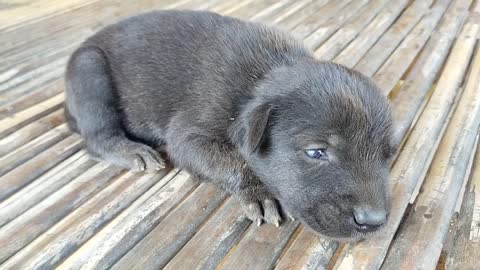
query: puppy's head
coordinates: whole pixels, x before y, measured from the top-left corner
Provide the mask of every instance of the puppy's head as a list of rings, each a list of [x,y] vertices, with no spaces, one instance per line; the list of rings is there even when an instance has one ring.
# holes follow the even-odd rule
[[[362,238],[382,227],[388,217],[389,206],[388,185],[389,160],[394,155],[396,148],[392,136],[392,119],[388,102],[371,81],[360,74],[335,64],[310,61],[274,70],[258,87],[258,96],[244,107],[239,120],[240,127],[235,134],[241,150],[249,165],[280,203],[285,210],[322,235],[338,239]]]

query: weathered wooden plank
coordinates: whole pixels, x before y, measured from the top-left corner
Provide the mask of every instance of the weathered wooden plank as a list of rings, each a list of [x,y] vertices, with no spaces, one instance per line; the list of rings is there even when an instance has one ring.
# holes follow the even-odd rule
[[[362,13],[370,9],[375,3],[371,1],[367,6],[368,0],[359,0],[357,1],[352,1],[341,10],[339,12],[339,16],[335,16],[331,18],[325,22],[309,35],[304,39],[304,43],[307,47],[313,51],[316,49],[346,23],[354,19],[357,15]]]
[[[227,2],[223,3],[211,8],[212,11],[215,12],[224,14],[228,14],[234,12],[239,9],[249,4],[255,0],[239,0],[241,1]]]
[[[27,160],[50,147],[66,137],[71,134],[66,124],[62,124],[45,133],[25,144],[18,149],[0,158],[0,176],[1,176],[10,171]]]
[[[427,10],[422,1],[417,1],[410,6],[392,26],[387,32],[383,34],[377,42],[357,64],[354,69],[362,70],[362,73],[368,76],[372,76],[376,72],[404,38],[418,22],[420,20]]]
[[[0,104],[5,104],[13,101],[20,96],[33,90],[38,86],[38,79],[32,81],[27,79],[27,71],[34,74],[38,73],[40,69],[44,72],[37,75],[46,83],[56,79],[60,79],[63,73],[63,65],[61,62],[66,60],[69,55],[78,44],[85,38],[104,26],[127,16],[160,6],[165,5],[164,8],[173,8],[179,3],[175,1],[161,1],[154,4],[149,1],[127,1],[107,0],[87,6],[81,9],[73,11],[65,17],[61,17],[44,24],[36,31],[26,28],[24,34],[20,33],[15,36],[12,32],[13,37],[22,36],[26,36],[30,38],[41,33],[45,34],[40,40],[32,38],[31,42],[26,42],[24,37],[17,42],[11,42],[7,39],[12,48],[0,56],[4,58],[4,66],[10,66],[4,73],[13,74],[3,86],[11,90],[4,93],[0,94]],[[48,36],[43,29],[47,28],[60,28],[52,32],[48,31]],[[22,86],[13,88],[12,83],[17,83],[25,81]],[[60,66],[56,68],[48,67],[60,60]],[[183,1],[185,7],[195,7],[190,5],[192,1]],[[35,62],[47,62],[43,66]],[[63,26],[65,21],[67,21],[67,26]],[[103,10],[99,14],[98,10]]]
[[[220,269],[271,269],[287,243],[290,237],[298,226],[298,222],[292,222],[291,219],[283,222],[279,228],[271,225],[258,226],[252,226],[246,231],[245,235],[235,247],[235,248],[231,250],[217,268]]]
[[[468,169],[475,147],[476,136],[480,126],[480,51],[477,51],[470,74],[466,88],[460,100],[439,146],[431,166],[422,186],[422,191],[418,196],[414,207],[405,221],[390,249],[382,268],[389,269],[394,266],[404,268],[433,269],[436,265],[449,227],[450,221],[455,209],[456,203],[464,182],[465,173],[468,179]]]
[[[389,26],[397,19],[396,14],[392,14],[388,12],[380,12],[362,31],[355,40],[352,41],[334,60],[335,62],[346,66],[350,68],[353,68],[366,52],[384,33],[388,28],[396,30],[397,29]],[[397,22],[405,24],[408,26],[408,22],[404,22],[405,18],[412,19],[420,18],[430,5],[432,1],[421,0],[417,0],[406,9],[400,16]],[[372,56],[373,59],[376,59],[376,56]]]
[[[445,11],[448,5],[448,1],[438,1],[438,3],[418,24],[393,53],[373,77],[380,89],[381,89],[387,96],[407,70],[417,55],[419,51],[423,48],[429,37]]]
[[[348,44],[358,36],[359,32],[371,22],[375,17],[380,16],[392,17],[396,18],[406,6],[408,2],[407,0],[399,0],[385,5],[385,1],[380,0],[380,1],[371,2],[375,4],[364,12],[359,14],[356,18],[341,28],[331,37],[317,49],[315,51],[315,56],[320,59],[325,60],[331,60],[337,56]]]
[[[3,31],[12,31],[14,26],[33,21],[37,21],[41,18],[44,18],[61,12],[65,12],[69,10],[77,8],[80,6],[85,5],[97,0],[82,1],[78,0],[66,1],[58,1],[55,5],[51,5],[48,1],[37,1],[29,3],[21,3],[18,5],[8,9],[4,10],[0,10],[0,29]]]
[[[7,93],[1,98],[5,98],[5,100],[15,100],[0,107],[0,120],[12,116],[16,113],[34,105],[44,101],[56,95],[61,93],[63,90],[63,82],[60,80],[55,81],[39,87],[33,90],[29,93],[22,96],[17,95],[12,92]]]
[[[119,173],[121,169],[107,166],[107,164],[98,164],[91,168],[83,174],[78,177],[44,200],[1,228],[0,231],[0,245],[3,247],[0,250],[0,263],[2,263],[16,252],[25,246],[42,233],[81,204],[111,181],[112,177]]]
[[[284,13],[280,15],[275,18],[272,22],[272,24],[277,25],[281,22],[286,20],[291,16],[297,16],[298,19],[298,14],[302,12],[300,11],[303,9],[313,2],[317,2],[319,1],[309,0],[300,0],[298,1],[294,1],[292,5],[287,8]]]
[[[208,1],[200,0],[187,0],[189,1],[182,2],[178,5],[173,8],[177,9],[181,9],[179,10],[185,9],[200,10],[204,10],[213,8],[218,7],[224,4],[237,3],[238,3],[238,1],[228,0],[227,1],[221,0],[212,0]]]
[[[2,201],[17,191],[54,166],[80,149],[83,144],[78,135],[73,135],[66,138],[30,160],[4,175],[0,179],[0,201]]]
[[[306,10],[304,14],[291,20],[283,22],[279,25],[288,28],[294,27],[292,32],[298,39],[302,40],[331,18],[344,7],[349,4],[352,0],[342,0],[338,1],[329,1],[328,3],[320,2],[320,7],[316,9],[311,8]]]
[[[108,23],[115,21],[122,17],[147,9],[149,6],[154,7],[150,1],[139,1],[131,2],[106,0],[108,1],[100,1],[90,5],[77,9],[58,17],[54,17],[50,20],[18,30],[5,37],[6,46],[2,47],[5,51],[1,54],[5,61],[2,68],[10,66],[12,70],[16,71],[14,75],[33,66],[38,69],[39,65],[33,65],[31,60],[44,61],[57,54],[62,54],[65,58],[73,48],[87,36],[92,34],[96,30]],[[44,67],[42,69],[51,70],[51,68]],[[8,88],[9,83],[2,86]],[[158,4],[164,3],[168,1],[161,1]],[[102,13],[97,11],[102,9]],[[50,31],[45,31],[46,27]],[[54,62],[50,60],[46,63]],[[22,63],[18,62],[20,59]]]
[[[302,7],[303,7],[307,4],[313,0],[301,0],[299,1],[291,1],[272,12],[264,16],[263,15],[261,19],[255,21],[279,29],[276,22],[277,22],[286,18],[290,15],[295,13],[297,11]]]
[[[227,194],[211,184],[201,184],[180,206],[175,209],[147,235],[128,253],[111,268],[114,269],[162,269],[188,241],[197,231],[214,210],[224,201]]]
[[[124,174],[64,218],[7,261],[0,267],[10,269],[51,269],[74,251],[117,215],[121,211],[127,207],[150,188],[156,184],[165,184],[157,182],[168,172],[165,170],[160,172],[138,175],[131,173]]]
[[[390,176],[393,187],[392,196],[392,208],[390,212],[389,221],[381,234],[374,238],[353,245],[346,245],[333,269],[378,269],[382,263],[394,234],[401,220],[417,184],[423,180],[447,121],[448,115],[454,101],[456,93],[468,65],[475,43],[475,37],[479,29],[479,25],[468,23],[464,28],[449,56],[446,66],[439,80],[440,90],[434,92],[427,106],[421,115],[414,129],[405,144],[391,172]]]
[[[14,102],[18,98],[29,94],[34,91],[40,91],[40,87],[44,89],[52,85],[63,83],[64,68],[69,54],[73,52],[74,46],[62,52],[58,55],[52,56],[51,62],[43,63],[39,63],[29,71],[21,71],[10,80],[4,83],[5,87],[0,93],[0,105],[7,105]],[[32,59],[25,61],[37,62]]]
[[[420,55],[416,63],[405,79],[404,83],[391,100],[393,106],[396,125],[396,133],[401,138],[405,136],[412,125],[416,116],[425,104],[425,99],[435,80],[445,60],[452,45],[456,35],[461,27],[466,16],[472,0],[457,0],[451,4],[442,20],[439,26],[431,36],[427,44]],[[366,72],[363,68],[368,66],[362,65],[360,72]]]
[[[480,256],[480,194],[479,190],[480,184],[480,148],[477,144],[477,151],[470,178],[469,184],[465,193],[459,214],[454,227],[451,227],[451,233],[452,243],[444,248],[444,252],[447,254],[446,269],[471,270],[478,268],[478,259]]]
[[[0,157],[1,157],[17,149],[46,132],[60,125],[64,120],[63,113],[63,109],[60,109],[51,113],[40,119],[22,128],[7,136],[0,140]]]
[[[283,12],[281,11],[288,7],[294,2],[290,0],[279,0],[281,1],[276,1],[272,3],[272,4],[249,18],[247,18],[251,21],[260,22],[265,21],[269,21],[269,18],[273,17],[276,13]]]
[[[36,120],[49,113],[61,107],[64,100],[64,94],[62,93],[51,98],[36,105],[17,113],[11,117],[0,120],[0,139],[7,135],[13,132],[14,130],[24,126],[30,122]]]
[[[165,186],[149,197],[136,201],[116,218],[107,225],[61,264],[57,269],[76,269],[109,268],[133,247],[161,221],[170,211],[170,209],[176,205],[196,187],[196,182],[195,184],[187,173],[180,172],[170,181]]]
[[[307,270],[315,270],[326,269],[338,246],[337,242],[324,239],[308,228],[302,226],[300,233],[279,261],[274,270],[300,269]]]
[[[45,38],[50,34],[54,34],[63,29],[69,29],[76,25],[85,25],[87,22],[82,21],[74,15],[86,11],[90,12],[103,7],[101,3],[112,3],[107,0],[105,1],[99,1],[91,2],[79,8],[64,11],[66,12],[56,14],[55,16],[43,17],[38,21],[25,24],[20,24],[10,31],[2,31],[2,36],[0,36],[0,42],[4,45],[0,50],[0,54],[2,56],[16,48],[32,42],[36,44],[41,42],[45,42]],[[62,25],[58,23],[62,21]],[[86,17],[88,20],[90,17]],[[43,28],[47,26],[49,28]]]
[[[122,17],[133,14],[136,9],[139,13],[149,7],[142,1],[138,1],[141,3],[134,4],[130,2],[121,1],[118,7],[112,8],[112,4],[93,5],[89,6],[87,10],[81,10],[74,16],[69,17],[68,22],[77,20],[79,25],[74,24],[55,33],[46,36],[42,42],[32,46],[32,42],[24,44],[24,48],[18,46],[14,47],[16,52],[9,51],[5,56],[5,65],[10,61],[11,68],[4,72],[12,74],[6,83],[2,84],[4,88],[13,89],[0,94],[0,104],[11,103],[17,98],[36,89],[39,85],[40,78],[46,83],[51,83],[52,80],[61,79],[63,72],[63,63],[73,50],[83,39],[92,34],[97,30],[107,24],[118,20]],[[49,22],[47,26],[57,27],[64,24],[60,22]],[[24,73],[29,72],[41,77],[34,80],[28,80],[32,76]],[[52,65],[60,60],[60,66],[55,68],[49,67]],[[13,87],[17,83],[25,81],[21,87]],[[189,7],[192,1],[185,1],[185,7]],[[99,9],[103,10],[100,14],[95,11]],[[33,31],[33,34],[46,31]],[[46,62],[42,65],[36,62]],[[167,7],[173,7],[175,3]],[[68,19],[62,17],[63,21]],[[31,33],[26,36],[31,36]]]
[[[324,9],[324,6],[330,1],[326,0],[314,0],[305,5],[294,13],[286,17],[281,19],[280,21],[276,21],[276,26],[287,29],[291,29],[298,25],[305,20],[311,16],[317,13],[322,13],[322,9]],[[340,5],[344,5],[341,2]]]
[[[76,16],[73,16],[72,21],[77,21],[78,25],[68,27],[64,28],[64,24],[56,25],[46,25],[40,24],[39,26],[55,28],[56,27],[61,27],[59,30],[51,32],[37,30],[46,35],[35,38],[39,33],[32,33],[30,28],[25,29],[25,33],[19,33],[15,32],[10,35],[12,40],[19,39],[17,43],[9,40],[6,46],[1,48],[0,55],[4,60],[4,64],[0,69],[2,81],[7,81],[19,76],[21,73],[32,72],[32,69],[39,67],[35,64],[40,62],[47,63],[45,59],[50,58],[50,61],[61,55],[65,55],[65,52],[70,51],[81,42],[75,35],[81,36],[92,32],[91,27],[82,27],[86,23],[75,19]],[[84,18],[90,21],[94,19],[93,13]],[[17,35],[28,35],[24,39],[20,39]],[[52,46],[54,41],[56,46]]]
[[[270,7],[279,1],[271,0],[263,0],[261,1],[254,1],[240,8],[229,14],[231,16],[245,20],[248,20],[257,15],[262,13],[262,11],[268,11]]]
[[[9,222],[50,195],[95,164],[93,160],[92,161],[83,149],[51,169],[27,186],[14,194],[4,201],[0,203],[0,227]]]
[[[12,76],[7,80],[3,81],[0,85],[0,94],[9,91],[13,91],[12,89],[19,92],[18,88],[30,89],[35,85],[41,83],[49,81],[60,76],[63,72],[63,68],[67,61],[67,57],[66,52],[59,57],[55,57],[56,55],[50,57],[46,57],[39,60],[37,65],[27,65],[23,67],[19,66],[15,67],[18,71],[17,76]],[[24,92],[26,90],[20,89]],[[31,58],[30,61],[34,61]]]
[[[165,267],[166,270],[189,269],[214,269],[221,261],[229,251],[242,236],[245,231],[251,223],[243,213],[236,200],[230,197],[225,203],[199,230]]]

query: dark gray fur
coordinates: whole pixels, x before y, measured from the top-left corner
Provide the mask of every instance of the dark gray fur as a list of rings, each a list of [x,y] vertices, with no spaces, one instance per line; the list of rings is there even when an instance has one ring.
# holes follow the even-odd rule
[[[395,151],[392,141],[392,122],[388,103],[371,81],[358,73],[336,64],[317,61],[303,45],[282,32],[263,26],[207,12],[175,11],[156,11],[127,19],[104,29],[88,39],[74,53],[69,61],[66,76],[66,117],[71,128],[82,135],[91,154],[114,164],[135,170],[160,169],[165,163],[155,149],[163,145],[173,164],[222,187],[238,198],[248,217],[259,223],[261,219],[276,224],[281,220],[277,204],[318,232],[334,238],[354,238],[365,236],[370,230],[362,230],[355,221],[354,212],[360,209],[385,213],[388,209],[387,183],[389,159]],[[327,148],[329,161],[314,160],[307,157],[304,150],[313,147]]]

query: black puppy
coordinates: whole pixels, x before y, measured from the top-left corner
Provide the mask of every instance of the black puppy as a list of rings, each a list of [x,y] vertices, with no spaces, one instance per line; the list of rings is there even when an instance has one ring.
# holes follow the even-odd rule
[[[392,122],[388,103],[371,81],[360,74],[335,64],[318,62],[301,44],[282,32],[259,25],[207,12],[175,11],[157,11],[133,17],[108,27],[88,39],[74,53],[69,61],[66,76],[66,117],[71,128],[82,135],[91,154],[114,164],[138,171],[163,168],[164,162],[155,149],[162,144],[175,165],[221,186],[237,198],[250,219],[259,224],[264,220],[278,226],[281,219],[277,202],[291,215],[296,217],[321,234],[336,238],[356,238],[364,236],[380,227],[387,220],[388,204],[387,184],[389,160],[395,150],[392,143]]]

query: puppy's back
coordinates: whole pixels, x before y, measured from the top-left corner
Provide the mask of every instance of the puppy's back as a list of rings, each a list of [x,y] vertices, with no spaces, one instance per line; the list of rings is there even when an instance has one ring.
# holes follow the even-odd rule
[[[256,24],[243,21],[209,12],[187,11],[154,11],[129,18],[104,29],[86,41],[83,46],[95,46],[103,50],[108,59],[112,77],[119,100],[119,106],[129,125],[150,125],[153,121],[157,126],[165,127],[176,112],[194,111],[200,119],[212,117],[211,112],[224,112],[230,114],[242,103],[253,95],[254,84],[274,67],[292,62],[299,56],[303,57],[308,55],[307,50],[297,42],[281,32]]]

